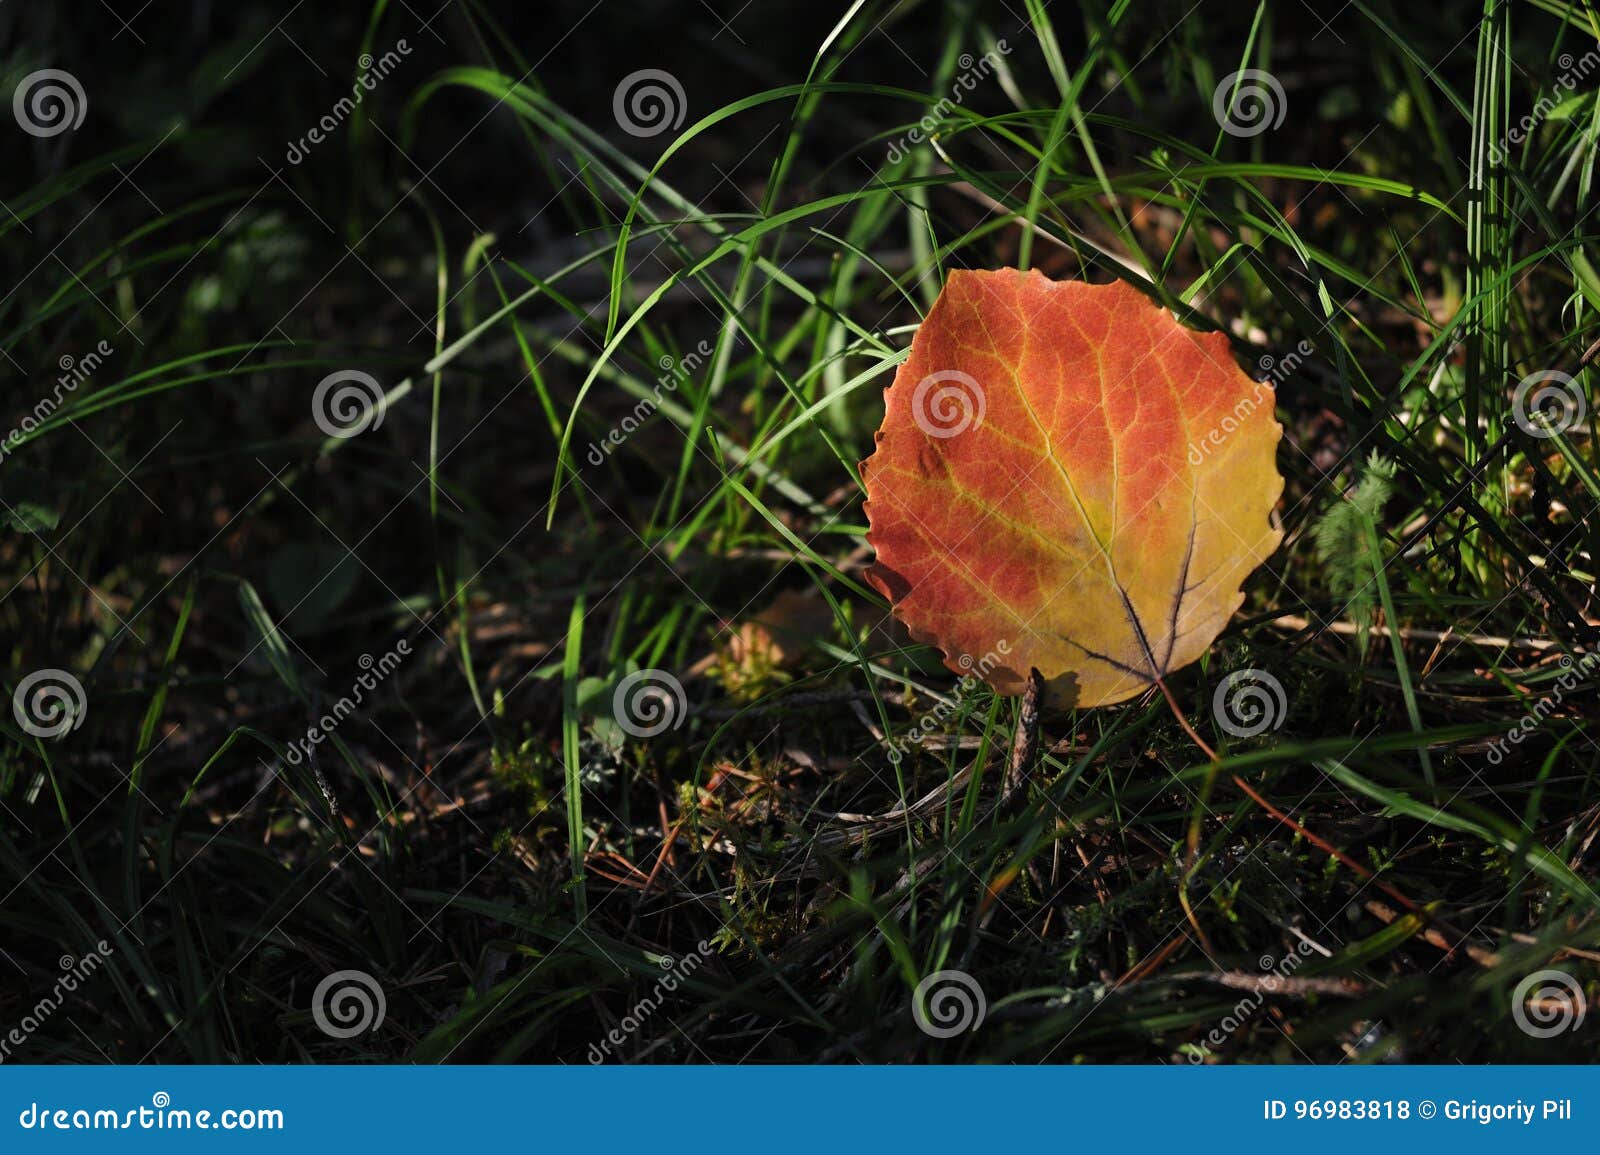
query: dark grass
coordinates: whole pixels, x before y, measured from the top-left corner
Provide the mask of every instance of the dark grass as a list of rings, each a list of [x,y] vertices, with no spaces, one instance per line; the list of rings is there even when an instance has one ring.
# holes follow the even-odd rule
[[[614,1029],[618,1061],[1556,1062],[1594,1055],[1593,1023],[1541,1040],[1514,1025],[1519,981],[1553,967],[1593,990],[1600,947],[1593,683],[1552,691],[1595,645],[1593,416],[1557,440],[1535,440],[1510,420],[1513,388],[1530,371],[1577,368],[1594,337],[1595,74],[1558,84],[1597,44],[1582,4],[1101,4],[621,5],[308,6],[168,4],[85,20],[45,5],[0,8],[8,85],[44,66],[71,70],[90,97],[83,127],[43,141],[4,127],[1,324],[7,429],[52,393],[61,357],[114,351],[0,462],[5,688],[46,667],[72,671],[87,692],[82,726],[52,741],[0,716],[0,1031],[39,1018],[5,1057],[38,1061],[589,1061]],[[998,806],[1018,703],[960,687],[925,648],[909,646],[865,587],[859,476],[894,368],[949,268],[1014,266],[1136,284],[1201,327],[1227,329],[1248,370],[1275,358],[1287,538],[1206,660],[1171,679],[1178,705],[1224,761],[1211,766],[1158,695],[1044,722],[1044,755],[1021,800]],[[1288,97],[1284,124],[1247,140],[1220,131],[1211,104],[1219,80],[1245,66],[1272,71]],[[671,71],[688,98],[679,130],[640,140],[618,129],[612,90],[636,68]],[[989,1002],[981,1028],[937,1041],[913,1020],[917,980],[943,968],[973,975]],[[640,741],[611,720],[615,686],[641,669],[670,671],[686,690],[682,724]],[[328,439],[311,419],[318,381],[357,368],[390,392],[380,427]],[[313,990],[337,970],[371,974],[387,1004],[378,1030],[333,1039],[313,1021]],[[1283,685],[1279,726],[1241,741],[1216,725],[1212,695],[1229,673],[1253,667]],[[363,52],[380,58],[404,37],[410,51],[298,164],[285,154],[347,91]],[[287,758],[290,744],[402,642],[410,651],[308,760]],[[61,969],[105,940],[109,962],[51,1013],[38,1014]],[[1234,774],[1374,877],[1344,866],[1238,791]],[[1561,106],[1501,163],[1484,158],[1544,96]],[[749,624],[779,597],[799,622],[772,650]],[[1372,452],[1395,467],[1391,492],[1350,503]],[[937,736],[896,764],[887,744],[934,712]],[[938,138],[888,160],[912,123],[938,106]],[[1003,62],[954,104],[937,105],[986,51]],[[1540,724],[1497,761],[1490,743],[1533,711]],[[588,449],[639,411],[638,428],[595,465]],[[650,413],[664,359],[681,368]]]

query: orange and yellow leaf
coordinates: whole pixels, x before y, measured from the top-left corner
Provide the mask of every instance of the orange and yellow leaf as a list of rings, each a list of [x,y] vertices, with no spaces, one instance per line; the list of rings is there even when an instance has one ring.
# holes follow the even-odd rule
[[[870,541],[878,556],[869,577],[916,639],[939,646],[951,670],[981,673],[1001,693],[1020,693],[1030,668],[1040,669],[1053,706],[1099,706],[1127,699],[1203,654],[1243,601],[1242,584],[1282,541],[1271,514],[1284,485],[1274,460],[1282,429],[1274,417],[1274,390],[1240,371],[1222,334],[1197,334],[1127,285],[1052,281],[1035,271],[954,271],[886,394],[886,413],[872,457],[863,464]]]

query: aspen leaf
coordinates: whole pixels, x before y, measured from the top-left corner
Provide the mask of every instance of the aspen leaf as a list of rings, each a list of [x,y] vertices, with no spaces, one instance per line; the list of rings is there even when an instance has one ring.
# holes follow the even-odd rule
[[[980,674],[1003,694],[1021,693],[1031,667],[1041,671],[1052,707],[1095,706],[1126,700],[1202,655],[1243,602],[1242,583],[1282,541],[1271,514],[1284,485],[1274,462],[1281,429],[1274,417],[1274,390],[1238,369],[1223,334],[1196,334],[1128,285],[1052,281],[1035,271],[953,271],[886,394],[886,413],[872,457],[862,464],[870,542],[878,558],[868,577],[916,639],[938,646],[952,671]]]

